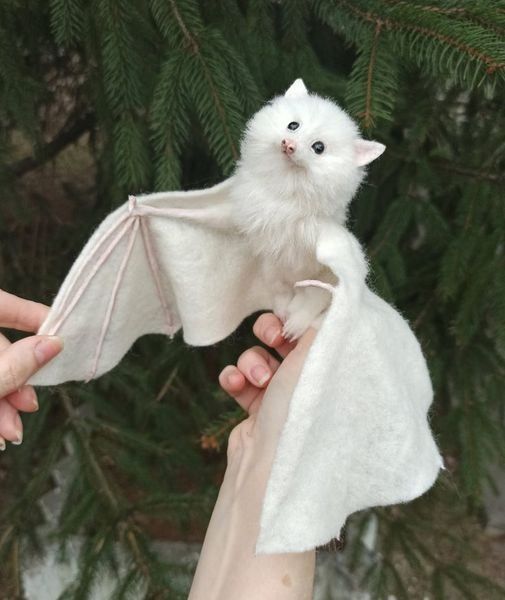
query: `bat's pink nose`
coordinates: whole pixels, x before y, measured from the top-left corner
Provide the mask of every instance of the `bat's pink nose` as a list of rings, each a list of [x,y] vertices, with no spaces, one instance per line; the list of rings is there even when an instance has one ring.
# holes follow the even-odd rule
[[[292,155],[296,150],[296,142],[293,140],[287,139],[283,139],[281,143],[281,146],[282,152],[287,153],[285,154]]]

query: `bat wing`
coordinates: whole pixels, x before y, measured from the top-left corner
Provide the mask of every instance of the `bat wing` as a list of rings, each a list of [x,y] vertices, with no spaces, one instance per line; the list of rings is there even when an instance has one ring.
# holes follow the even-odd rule
[[[115,366],[138,337],[148,333],[162,333],[172,336],[182,327],[185,341],[193,345],[208,345],[227,337],[249,313],[272,306],[267,286],[263,285],[260,270],[245,241],[232,227],[230,193],[233,182],[232,178],[208,189],[185,192],[165,192],[133,197],[105,219],[92,236],[72,267],[57,295],[50,312],[38,333],[61,336],[65,344],[63,352],[29,380],[34,385],[53,385],[72,380],[88,380],[98,377]]]
[[[257,553],[301,552],[326,543],[339,535],[346,518],[356,510],[408,501],[424,493],[435,481],[442,462],[428,424],[427,415],[433,394],[427,366],[418,342],[407,323],[396,310],[378,297],[366,285],[366,262],[358,242],[346,229],[333,225],[322,227],[318,245],[318,259],[332,270],[339,279],[332,292],[332,302],[306,359],[289,407],[288,414],[277,449],[264,500],[259,538],[256,547]]]
[[[432,485],[442,464],[426,418],[433,394],[427,367],[417,340],[401,315],[366,287],[366,261],[356,239],[342,226],[322,225],[317,248],[318,259],[335,273],[339,283],[331,289],[332,301],[306,359],[291,401],[266,488],[256,549],[258,553],[300,552],[337,538],[348,515],[364,508],[407,501],[420,495]],[[66,345],[62,353],[33,377],[31,383],[48,386],[70,380],[90,380],[113,368],[138,337],[151,332],[172,335],[182,326],[185,341],[193,345],[212,344],[228,336],[250,312],[273,307],[270,286],[263,279],[261,266],[232,224],[230,194],[233,178],[206,190],[152,194],[134,198],[106,218],[84,248],[62,286],[40,333],[61,335]]]

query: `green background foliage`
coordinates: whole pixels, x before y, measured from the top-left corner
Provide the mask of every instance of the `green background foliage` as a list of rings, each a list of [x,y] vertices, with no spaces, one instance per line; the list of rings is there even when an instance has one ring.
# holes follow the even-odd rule
[[[503,596],[503,589],[466,566],[467,527],[482,516],[482,490],[490,479],[490,467],[505,460],[504,410],[505,308],[504,248],[505,239],[504,146],[505,1],[499,0],[464,1],[446,0],[222,0],[216,3],[192,0],[3,0],[0,6],[0,275],[3,289],[48,303],[91,231],[107,213],[134,192],[201,187],[214,183],[233,172],[244,124],[266,99],[283,92],[296,77],[303,77],[310,90],[335,99],[358,120],[365,135],[387,144],[387,152],[370,170],[368,180],[353,203],[349,225],[367,249],[371,262],[370,285],[402,312],[419,337],[430,365],[436,395],[430,421],[449,468],[432,492],[410,505],[378,510],[380,554],[363,576],[374,597],[490,598]],[[64,597],[92,598],[93,585],[106,569],[118,573],[117,598],[135,597],[135,587],[145,583],[149,599],[186,597],[177,586],[173,566],[160,561],[151,544],[162,528],[175,539],[201,539],[222,476],[227,432],[243,415],[216,387],[217,372],[251,342],[248,322],[230,339],[211,349],[196,350],[155,335],[139,340],[119,367],[94,383],[42,391],[40,412],[25,419],[25,442],[2,457],[0,564],[14,597],[21,597],[20,554],[42,551],[49,538],[36,533],[44,519],[36,501],[55,484],[50,475],[71,444],[78,467],[69,485],[55,538],[64,552],[67,539],[78,533],[86,537],[80,555],[80,576]],[[357,536],[344,551],[357,566],[363,549]],[[117,572],[117,543],[128,557],[126,573]],[[56,197],[47,179],[64,180]],[[353,519],[359,532],[371,512]]]

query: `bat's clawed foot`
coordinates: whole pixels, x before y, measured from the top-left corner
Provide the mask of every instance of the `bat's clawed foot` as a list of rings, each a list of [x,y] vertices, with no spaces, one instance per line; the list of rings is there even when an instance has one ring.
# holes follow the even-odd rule
[[[289,341],[294,341],[298,339],[311,327],[318,329],[329,303],[329,299],[328,292],[319,288],[304,288],[297,290],[287,309],[287,313],[282,333],[284,338]]]
[[[284,324],[282,332],[283,337],[288,341],[294,341],[300,338],[307,330],[311,326],[315,319],[313,311],[301,308],[294,312],[290,313]]]

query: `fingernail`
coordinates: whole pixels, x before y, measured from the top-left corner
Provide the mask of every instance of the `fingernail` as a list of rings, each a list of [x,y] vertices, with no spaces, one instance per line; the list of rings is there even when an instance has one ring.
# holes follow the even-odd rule
[[[278,328],[274,326],[271,326],[266,329],[265,333],[265,337],[267,344],[271,344],[274,342],[281,332],[282,331]]]
[[[30,401],[35,411],[39,410],[39,405],[38,403],[37,396],[33,387],[27,387],[25,392],[28,396],[27,400]]]
[[[34,351],[35,356],[38,363],[41,366],[45,364],[60,352],[63,346],[62,340],[57,336],[47,336],[36,344]]]
[[[21,430],[16,430],[15,434],[16,438],[16,440],[11,443],[14,445],[21,445],[23,440],[23,434]]]
[[[253,368],[251,372],[252,377],[256,381],[259,386],[262,386],[270,377],[270,373],[264,366],[258,365]]]
[[[2,438],[0,438],[0,451],[5,451],[6,448],[6,444],[4,439]]]

